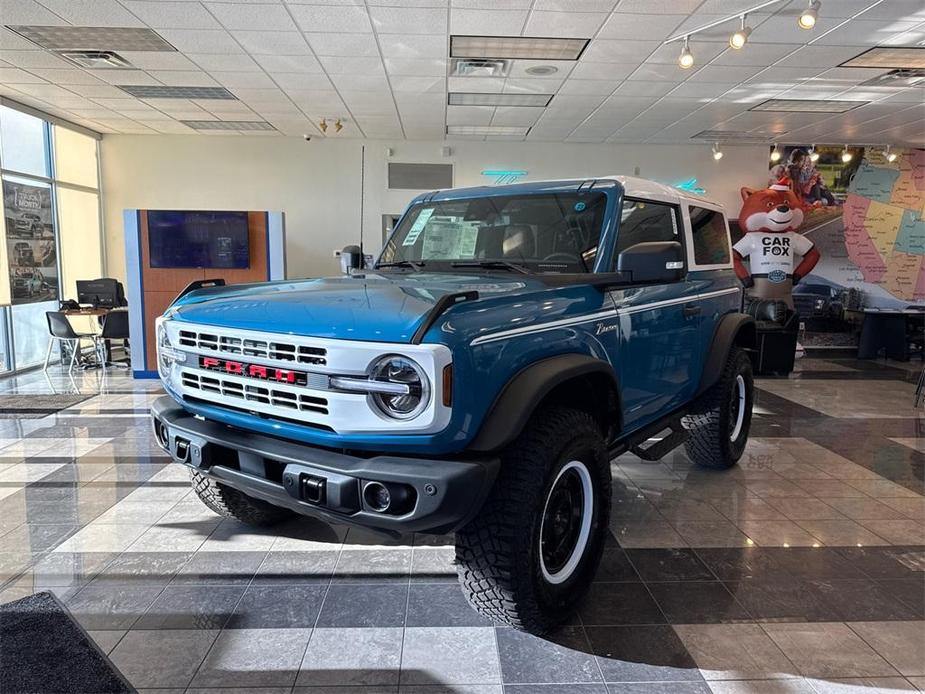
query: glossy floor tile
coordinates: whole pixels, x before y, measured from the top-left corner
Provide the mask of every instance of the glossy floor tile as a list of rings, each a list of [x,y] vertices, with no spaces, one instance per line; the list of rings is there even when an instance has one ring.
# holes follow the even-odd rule
[[[82,392],[91,398],[45,419],[0,420],[0,603],[42,590],[53,590],[128,679],[141,691],[345,694],[633,694],[654,692],[670,694],[860,694],[925,689],[925,417],[912,407],[914,370],[892,364],[817,359],[801,361],[791,379],[758,380],[752,437],[740,465],[725,472],[699,470],[678,450],[654,464],[627,454],[615,460],[611,533],[595,583],[572,622],[542,639],[495,625],[471,611],[456,583],[452,537],[414,536],[393,540],[301,518],[266,531],[218,518],[191,493],[185,470],[170,463],[153,441],[145,411],[161,391],[156,381],[132,381],[123,374],[31,375],[0,381],[0,392]]]

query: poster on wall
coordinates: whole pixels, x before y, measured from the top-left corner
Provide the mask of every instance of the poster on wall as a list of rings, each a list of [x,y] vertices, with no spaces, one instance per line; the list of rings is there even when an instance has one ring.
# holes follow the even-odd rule
[[[54,300],[58,299],[58,263],[50,188],[3,180],[3,193],[6,239],[12,305]]]
[[[845,160],[843,147],[812,147],[808,145],[780,148],[781,158],[769,167],[769,186],[783,176],[795,181],[794,186],[803,203],[804,219],[798,231],[813,242],[821,257],[811,273],[794,288],[794,299],[799,304],[843,305],[849,293],[857,307],[896,309],[925,305],[925,150],[912,148],[886,150],[879,147],[849,148],[850,160]],[[798,300],[799,294],[815,294],[804,301]],[[814,160],[810,156],[814,151],[820,155]]]

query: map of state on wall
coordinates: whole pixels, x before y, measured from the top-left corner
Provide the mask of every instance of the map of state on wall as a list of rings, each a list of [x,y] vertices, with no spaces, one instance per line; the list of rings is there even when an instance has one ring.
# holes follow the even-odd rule
[[[897,300],[911,302],[925,299],[925,150],[913,149],[898,151],[899,157],[892,164],[879,152],[868,149],[865,159],[851,181],[843,210],[844,238],[848,256],[857,267],[865,282],[875,285]]]

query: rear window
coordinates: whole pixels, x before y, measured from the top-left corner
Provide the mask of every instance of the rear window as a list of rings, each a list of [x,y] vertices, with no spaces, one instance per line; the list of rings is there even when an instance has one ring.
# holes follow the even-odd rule
[[[689,211],[692,230],[694,260],[696,265],[721,265],[730,263],[729,235],[724,216],[721,212],[694,206],[690,206]]]

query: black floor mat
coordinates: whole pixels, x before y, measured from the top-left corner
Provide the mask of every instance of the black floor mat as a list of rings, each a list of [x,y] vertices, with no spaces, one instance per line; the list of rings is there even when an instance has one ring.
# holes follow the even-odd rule
[[[30,419],[41,418],[78,404],[94,396],[92,395],[66,394],[2,394],[0,398],[0,419]]]
[[[0,606],[0,691],[5,694],[88,693],[103,694],[135,691],[115,668],[78,623],[74,621],[54,595],[48,592],[42,592]]]

